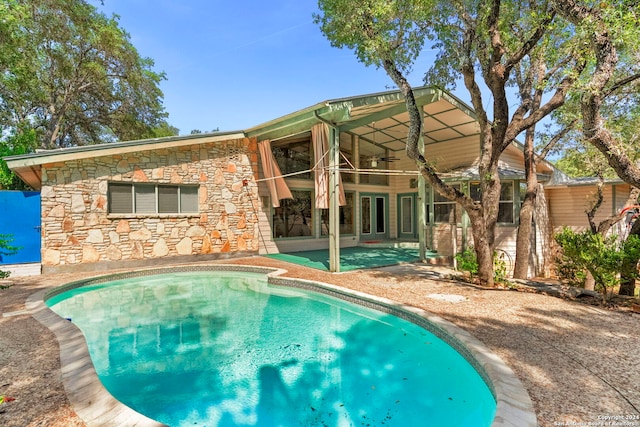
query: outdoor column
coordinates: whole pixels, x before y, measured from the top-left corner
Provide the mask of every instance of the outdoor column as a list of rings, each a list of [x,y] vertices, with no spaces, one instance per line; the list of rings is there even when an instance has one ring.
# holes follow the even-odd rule
[[[340,272],[340,249],[339,218],[340,201],[339,174],[340,155],[339,144],[339,128],[331,126],[329,130],[329,225],[329,268],[330,272]]]
[[[420,172],[418,179],[418,202],[417,217],[419,245],[419,256],[421,261],[426,261],[426,238],[427,222],[425,205],[428,201],[426,197],[426,183],[424,178]],[[424,155],[424,140],[421,131],[418,146],[419,152]],[[419,107],[421,121],[424,127],[423,110],[423,106]]]

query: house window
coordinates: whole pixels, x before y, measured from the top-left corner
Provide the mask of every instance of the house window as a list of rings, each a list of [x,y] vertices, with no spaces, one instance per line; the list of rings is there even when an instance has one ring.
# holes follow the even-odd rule
[[[311,179],[312,155],[310,138],[305,140],[292,141],[272,144],[272,151],[278,165],[283,175],[302,172],[291,177],[297,179]]]
[[[347,169],[351,170],[354,164],[353,153],[353,139],[351,134],[341,133],[340,136],[340,156],[339,163],[341,169]],[[351,172],[342,171],[341,174],[342,181],[351,183],[355,182],[355,174]]]
[[[274,238],[284,238],[291,237],[312,236],[313,216],[311,191],[297,190],[292,190],[293,199],[284,199],[280,201],[280,207],[274,208],[272,219]]]
[[[353,192],[345,192],[346,205],[339,207],[339,230],[340,234],[354,234],[354,217],[355,213],[354,202],[355,197]],[[321,209],[321,235],[325,236],[329,235],[329,209]]]
[[[497,223],[514,223],[514,182],[512,181],[501,182],[501,192],[500,196],[498,218]]]
[[[461,216],[462,208],[454,202],[449,200],[434,190],[434,201],[433,205],[434,211],[434,222],[443,222],[447,223],[450,222],[450,217],[451,213],[455,210],[455,221],[456,223],[460,222]],[[455,184],[451,185],[460,191],[461,186],[458,182]]]
[[[134,213],[139,214],[174,213],[198,213],[198,186],[192,185],[167,185],[120,183],[110,183],[108,187],[109,213],[116,214],[123,214]]]
[[[501,184],[501,190],[499,204],[499,209],[497,223],[507,223],[511,224],[514,223],[514,181],[503,181]],[[473,199],[478,201],[481,200],[481,194],[480,183],[476,182],[470,184],[470,195]]]

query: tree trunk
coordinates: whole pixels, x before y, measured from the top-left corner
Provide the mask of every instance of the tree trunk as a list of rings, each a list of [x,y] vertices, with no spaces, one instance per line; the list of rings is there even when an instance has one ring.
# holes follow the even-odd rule
[[[538,182],[536,172],[535,154],[534,149],[535,125],[527,130],[525,140],[524,158],[526,178],[526,194],[520,212],[516,243],[516,256],[513,277],[520,279],[528,279],[530,247],[530,241],[532,230],[532,221],[538,187]]]
[[[585,290],[595,291],[595,279],[591,272],[587,271],[585,282],[584,286]]]
[[[623,265],[621,267],[621,276],[620,287],[618,293],[619,295],[634,296],[635,294],[635,283],[637,270],[638,258],[625,258]],[[636,220],[630,230],[629,236],[634,235],[640,237],[640,220]]]
[[[488,237],[486,234],[487,228],[485,227],[483,215],[477,211],[469,211],[468,213],[472,227],[472,231],[474,242],[474,248],[478,265],[478,270],[477,277],[481,286],[494,287],[494,282],[493,253],[493,249],[489,243]]]
[[[531,248],[530,242],[531,234],[533,229],[532,222],[534,206],[534,201],[536,196],[535,189],[532,193],[527,188],[527,194],[521,207],[519,219],[519,224],[517,232],[516,249],[516,253],[513,277],[520,279],[527,279],[528,277],[530,252]]]

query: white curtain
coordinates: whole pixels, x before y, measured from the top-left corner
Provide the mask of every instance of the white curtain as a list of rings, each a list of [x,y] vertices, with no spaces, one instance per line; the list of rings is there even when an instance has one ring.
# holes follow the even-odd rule
[[[315,166],[314,165],[315,187],[316,199],[315,206],[319,209],[329,209],[329,173],[328,169],[329,163],[329,130],[327,125],[323,123],[315,124],[311,129],[312,141],[313,145]],[[342,206],[346,205],[346,199],[340,174],[338,174],[339,194],[339,205]]]
[[[272,153],[270,140],[259,141],[258,143],[263,171],[266,183],[270,193],[273,207],[280,207],[280,199],[294,199],[285,181],[275,158]]]

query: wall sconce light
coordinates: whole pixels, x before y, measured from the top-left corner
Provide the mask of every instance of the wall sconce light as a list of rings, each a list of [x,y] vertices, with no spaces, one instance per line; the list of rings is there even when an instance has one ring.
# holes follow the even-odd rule
[[[372,157],[371,160],[371,167],[373,168],[377,168],[378,164],[378,160],[377,157]]]

